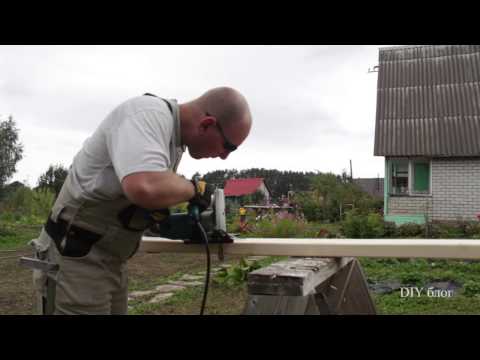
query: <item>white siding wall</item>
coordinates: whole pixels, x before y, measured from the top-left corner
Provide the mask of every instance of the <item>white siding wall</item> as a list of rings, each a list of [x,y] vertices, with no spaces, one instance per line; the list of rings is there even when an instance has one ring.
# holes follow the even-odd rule
[[[433,204],[433,218],[440,220],[476,220],[476,214],[480,213],[480,158],[459,160],[455,159],[437,159],[432,162],[432,182]]]
[[[432,197],[395,197],[389,196],[388,211],[389,215],[412,214],[427,214],[429,219],[438,220],[477,220],[476,216],[480,211],[480,158],[466,159],[433,159],[431,163],[432,169],[432,178],[431,182],[432,186]]]

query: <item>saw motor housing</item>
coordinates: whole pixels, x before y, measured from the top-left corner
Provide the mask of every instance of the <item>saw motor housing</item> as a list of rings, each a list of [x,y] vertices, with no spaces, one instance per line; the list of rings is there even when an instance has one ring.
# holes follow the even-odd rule
[[[216,189],[212,196],[212,200],[209,207],[204,211],[200,213],[200,221],[207,234],[209,243],[233,243],[233,238],[226,232],[225,199],[223,189]],[[155,232],[158,236],[170,239],[182,240],[187,244],[202,244],[204,242],[199,229],[196,225],[194,218],[188,213],[180,213],[176,214],[172,214],[160,222],[155,225]]]

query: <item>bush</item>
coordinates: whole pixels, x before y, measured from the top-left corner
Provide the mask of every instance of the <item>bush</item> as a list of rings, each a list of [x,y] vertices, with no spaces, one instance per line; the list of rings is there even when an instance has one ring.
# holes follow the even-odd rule
[[[0,237],[12,236],[16,234],[15,233],[9,229],[9,228],[5,226],[5,224],[0,223]]]
[[[419,271],[410,271],[408,272],[400,273],[399,276],[400,279],[403,284],[416,285],[421,285],[426,281],[426,277],[424,273]]]
[[[471,238],[480,238],[480,222],[470,222],[465,226],[464,231],[466,237]]]
[[[379,238],[383,236],[384,234],[384,223],[383,216],[377,213],[371,213],[367,215],[367,223],[369,231],[369,235],[373,238]]]
[[[41,223],[45,221],[50,211],[54,201],[55,195],[51,190],[32,190],[27,187],[20,187],[0,204],[0,220],[7,222],[37,223]]]
[[[479,283],[475,281],[469,280],[463,285],[464,289],[464,290],[463,294],[468,297],[479,296],[480,294],[480,285]]]
[[[232,266],[229,268],[224,268],[220,270],[218,274],[214,277],[214,281],[220,284],[231,285],[235,286],[240,284],[246,281],[249,273],[252,271],[259,269],[261,265],[258,261],[254,261],[248,264],[243,257],[237,265]]]
[[[384,221],[384,237],[392,238],[396,238],[397,236],[397,227],[395,223],[394,222]]]
[[[454,238],[461,238],[466,237],[465,231],[466,227],[461,222],[455,223],[445,223],[438,222],[430,225],[432,238],[439,238],[443,239]],[[467,230],[470,231],[472,230]]]
[[[410,238],[423,237],[425,233],[425,226],[414,223],[407,223],[401,225],[397,227],[396,234],[398,237],[403,238]]]
[[[346,237],[351,238],[378,238],[383,237],[385,231],[384,226],[384,222],[383,218],[380,214],[376,213],[371,213],[367,215],[362,214],[356,210],[348,211],[345,219],[342,223],[342,231]]]
[[[248,236],[252,236],[266,238],[282,238],[311,237],[315,237],[316,233],[307,223],[299,220],[283,219],[279,220],[275,219],[271,220],[264,219],[257,222],[254,228],[248,234]]]

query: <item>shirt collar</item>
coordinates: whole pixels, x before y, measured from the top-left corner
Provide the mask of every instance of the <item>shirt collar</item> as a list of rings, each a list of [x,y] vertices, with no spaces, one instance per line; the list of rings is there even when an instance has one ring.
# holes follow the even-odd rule
[[[173,112],[174,121],[175,141],[175,145],[177,148],[181,148],[183,153],[186,149],[186,145],[182,145],[181,132],[181,128],[180,113],[178,104],[177,100],[174,99],[170,100],[171,99],[167,100],[171,103]]]

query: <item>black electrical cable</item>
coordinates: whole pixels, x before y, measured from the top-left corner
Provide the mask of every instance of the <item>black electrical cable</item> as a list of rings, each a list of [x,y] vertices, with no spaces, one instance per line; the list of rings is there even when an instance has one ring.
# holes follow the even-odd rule
[[[204,288],[204,292],[202,302],[200,313],[201,316],[202,314],[203,316],[206,303],[208,292],[210,276],[210,263],[211,263],[209,247],[208,242],[208,237],[206,233],[204,228],[198,219],[196,219],[196,223],[202,235],[205,245],[207,260],[207,268]]]

